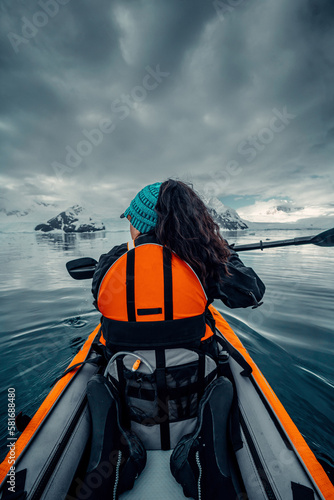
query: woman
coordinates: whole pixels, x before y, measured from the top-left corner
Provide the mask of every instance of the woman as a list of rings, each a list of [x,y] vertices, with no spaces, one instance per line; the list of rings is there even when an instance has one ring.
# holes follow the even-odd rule
[[[201,199],[190,186],[180,181],[170,180],[160,183],[156,183],[145,187],[136,196],[121,217],[126,217],[130,223],[130,233],[132,239],[164,245],[189,264],[199,277],[205,289],[210,304],[215,299],[221,299],[224,304],[230,308],[257,306],[262,298],[265,290],[264,284],[251,268],[245,267],[237,255],[220,234],[218,225],[214,221],[207,208]],[[92,289],[96,307],[99,287],[104,276],[112,264],[129,249],[127,243],[113,248],[110,252],[101,256],[93,278]]]
[[[202,200],[191,187],[182,182],[169,179],[165,182],[148,185],[139,192],[121,216],[129,220],[132,241],[115,247],[108,253],[101,256],[93,278],[92,289],[97,309],[102,313],[102,340],[107,358],[112,360],[124,351],[153,352],[154,377],[136,369],[146,360],[139,355],[131,369],[124,367],[125,361],[118,360],[115,375],[120,394],[131,394],[125,405],[130,409],[131,427],[143,441],[146,449],[175,449],[171,463],[173,475],[181,484],[186,483],[188,496],[196,495],[197,488],[184,479],[184,470],[197,469],[191,450],[201,436],[206,444],[204,461],[207,465],[203,472],[208,496],[213,499],[222,489],[234,499],[236,492],[227,461],[221,455],[222,444],[215,447],[215,440],[208,437],[213,428],[227,431],[228,414],[232,403],[233,386],[224,376],[216,379],[218,352],[214,331],[214,321],[208,307],[215,299],[220,299],[230,308],[251,306],[258,307],[265,290],[264,284],[252,269],[244,266],[237,255],[220,234],[219,229]],[[145,465],[145,450],[136,436],[130,439],[121,417],[122,407],[117,390],[100,376],[89,383],[88,398],[93,418],[100,423],[96,427],[106,429],[96,441],[93,434],[92,454],[88,471],[95,473],[110,449],[121,450],[122,465],[102,488],[117,488],[116,477],[122,479],[119,493],[130,487]],[[176,445],[185,431],[193,432],[186,447]],[[187,363],[180,364],[181,352]],[[155,396],[153,409],[150,414],[153,393]],[[106,422],[112,418],[114,423],[111,427]],[[178,360],[171,361],[174,351]],[[154,415],[154,419],[143,418],[145,409],[145,417]],[[195,420],[199,406],[201,415]],[[195,353],[197,362],[190,361]],[[96,493],[100,499],[102,494],[99,489]],[[158,432],[153,432],[153,427],[159,427]],[[214,366],[210,372],[210,361]]]

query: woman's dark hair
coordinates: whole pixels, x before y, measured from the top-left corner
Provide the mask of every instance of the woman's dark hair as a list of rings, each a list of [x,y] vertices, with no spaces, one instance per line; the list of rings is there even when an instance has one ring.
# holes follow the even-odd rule
[[[193,267],[205,287],[207,278],[210,277],[219,282],[222,268],[227,273],[226,263],[230,253],[227,244],[219,232],[219,226],[215,223],[206,206],[197,193],[188,185],[183,182],[169,179],[161,185],[155,210],[158,216],[155,232],[158,242],[173,251],[183,260]]]

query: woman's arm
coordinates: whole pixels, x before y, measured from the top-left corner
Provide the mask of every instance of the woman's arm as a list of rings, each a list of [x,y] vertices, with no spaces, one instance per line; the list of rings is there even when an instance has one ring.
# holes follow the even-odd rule
[[[230,247],[231,254],[227,263],[227,267],[230,274],[226,274],[222,267],[221,279],[221,283],[212,283],[207,290],[209,297],[222,300],[224,304],[230,308],[245,308],[250,306],[257,307],[262,304],[261,300],[265,291],[265,285],[252,268],[244,266],[237,253]]]

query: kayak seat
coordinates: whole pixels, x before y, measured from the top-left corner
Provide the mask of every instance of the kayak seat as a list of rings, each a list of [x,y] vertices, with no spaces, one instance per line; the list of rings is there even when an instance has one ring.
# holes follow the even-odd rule
[[[196,500],[234,499],[238,496],[234,484],[233,459],[228,437],[229,416],[233,398],[233,387],[231,381],[224,377],[220,377],[207,387],[199,405],[197,423],[194,431],[190,434],[185,435],[176,446],[171,456],[170,465],[172,473],[177,482],[181,484],[186,497],[190,497]]]
[[[87,398],[92,424],[91,447],[89,462],[84,480],[85,490],[90,492],[89,500],[109,498],[118,499],[119,495],[125,491],[133,488],[134,482],[146,465],[146,451],[139,438],[131,431],[124,428],[122,424],[122,414],[121,405],[117,391],[112,384],[102,375],[94,375],[87,385]]]

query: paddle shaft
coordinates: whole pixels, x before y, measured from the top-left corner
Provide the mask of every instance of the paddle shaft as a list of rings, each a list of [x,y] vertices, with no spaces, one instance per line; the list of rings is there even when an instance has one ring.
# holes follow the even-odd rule
[[[334,246],[334,227],[321,233],[317,235],[295,238],[287,240],[283,240],[270,242],[263,242],[262,240],[258,243],[240,245],[232,246],[233,249],[238,252],[259,249],[278,247],[296,245],[313,244],[318,246],[329,247]]]
[[[263,242],[261,239],[260,242],[256,243],[241,245],[237,245],[233,246],[233,250],[239,252],[251,250],[270,248],[287,246],[298,245],[308,244],[312,243],[313,237],[301,237],[288,240],[281,240],[270,242]]]

